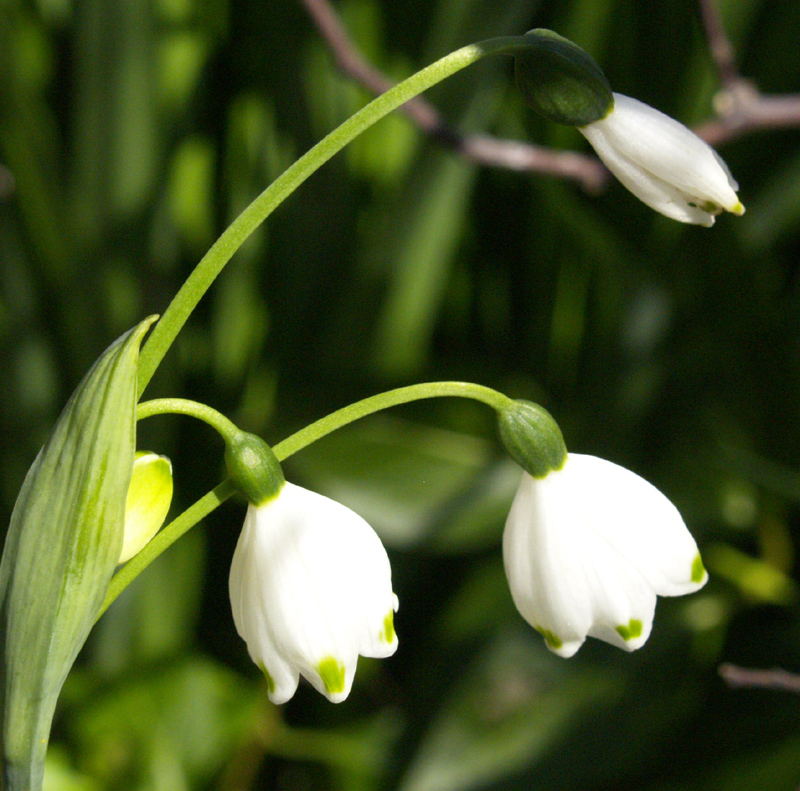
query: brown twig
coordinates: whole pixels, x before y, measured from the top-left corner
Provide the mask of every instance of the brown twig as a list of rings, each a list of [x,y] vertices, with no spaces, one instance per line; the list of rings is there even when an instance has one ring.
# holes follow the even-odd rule
[[[717,68],[722,84],[729,87],[738,82],[741,78],[736,65],[734,50],[726,34],[715,0],[698,0],[700,13],[708,44],[710,54]]]
[[[719,73],[722,89],[714,99],[716,117],[693,130],[710,145],[718,145],[754,131],[785,128],[800,127],[800,94],[780,95],[762,95],[754,84],[740,75],[735,60],[735,52],[727,36],[714,0],[698,0],[701,15],[711,55]],[[472,161],[515,170],[541,173],[578,181],[586,191],[596,193],[607,183],[608,172],[597,159],[577,152],[561,152],[521,142],[504,140],[482,135],[463,135],[446,123],[433,105],[422,97],[415,97],[401,108],[415,124],[434,139]],[[301,0],[329,47],[340,69],[375,94],[383,93],[393,85],[387,77],[361,57],[328,0]]]
[[[576,180],[588,192],[598,192],[608,180],[608,173],[602,164],[594,158],[575,152],[561,152],[516,141],[503,140],[487,136],[462,134],[447,124],[433,105],[422,97],[416,97],[405,104],[402,109],[413,122],[434,139],[472,161],[515,170],[541,173]],[[328,44],[340,69],[375,94],[383,93],[394,85],[389,79],[361,57],[328,0],[302,0],[320,32]]]
[[[735,688],[758,688],[786,691],[800,694],[800,675],[795,674],[779,668],[763,670],[745,668],[728,663],[724,663],[719,666],[718,670],[719,674],[728,685]]]
[[[700,126],[694,131],[711,145],[717,145],[753,131],[800,126],[800,95],[762,95],[754,83],[741,76],[736,64],[735,51],[726,34],[715,0],[698,0],[702,20],[711,56],[718,72],[722,88],[715,98],[714,105],[718,117]]]

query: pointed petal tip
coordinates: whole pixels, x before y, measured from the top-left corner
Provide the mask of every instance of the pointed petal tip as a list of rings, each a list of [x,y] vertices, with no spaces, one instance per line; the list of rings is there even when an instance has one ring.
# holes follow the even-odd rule
[[[578,640],[567,642],[563,642],[557,647],[553,646],[549,641],[545,640],[548,649],[553,653],[562,658],[568,659],[574,656],[586,640]]]
[[[698,551],[693,561],[691,568],[690,581],[688,585],[690,592],[694,592],[700,589],[707,583],[709,576],[704,566],[701,556]]]
[[[615,627],[615,632],[622,638],[623,642],[620,646],[625,650],[631,652],[637,650],[643,646],[649,637],[652,625],[647,623],[647,629],[642,620],[636,619],[630,619],[628,624],[619,625]]]
[[[542,636],[548,649],[553,653],[563,658],[569,658],[575,655],[585,641],[585,637],[577,640],[564,640],[553,631],[540,626],[534,626],[534,629]]]

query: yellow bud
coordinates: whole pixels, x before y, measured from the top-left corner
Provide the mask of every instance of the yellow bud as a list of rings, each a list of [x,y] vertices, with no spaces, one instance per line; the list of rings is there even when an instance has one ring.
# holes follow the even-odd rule
[[[134,556],[149,542],[162,526],[170,507],[173,490],[172,467],[168,458],[146,451],[136,452],[131,480],[127,495],[123,544],[118,563],[125,562]]]

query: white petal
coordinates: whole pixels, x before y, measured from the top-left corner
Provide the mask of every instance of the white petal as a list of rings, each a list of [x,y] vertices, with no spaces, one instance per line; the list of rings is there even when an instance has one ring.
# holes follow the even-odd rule
[[[678,221],[710,227],[715,223],[715,215],[703,210],[696,205],[691,205],[688,197],[675,187],[635,163],[611,143],[603,127],[591,125],[580,130],[589,141],[604,164],[625,187],[645,204],[662,214]]]
[[[606,120],[607,132],[619,147],[624,147],[629,157],[658,177],[699,198],[709,198],[730,212],[737,206],[736,186],[727,168],[720,167],[720,159],[711,147],[680,122],[637,100],[620,94],[614,94],[615,107]]]
[[[657,489],[638,475],[616,464],[593,456],[570,454],[565,470],[570,479],[569,485],[575,491],[580,491],[584,510],[591,515],[595,529],[616,552],[642,573],[657,594],[668,596],[684,595],[696,591],[706,583],[707,575],[698,573],[698,548],[675,506]]]
[[[680,221],[711,226],[715,215],[724,209],[740,215],[744,210],[736,194],[738,187],[725,163],[714,150],[681,123],[637,100],[614,93],[615,106],[608,116],[581,129],[604,163],[625,186],[645,203],[661,213]]]
[[[575,490],[565,472],[569,466],[569,460],[564,471],[549,474],[545,480],[536,480],[525,474],[508,518],[504,535],[504,559],[513,599],[522,615],[544,635],[549,648],[563,657],[573,656],[588,634],[629,650],[640,647],[649,635],[655,607],[655,594],[641,574],[601,538],[582,506],[581,494]],[[628,629],[626,641],[620,632]]]
[[[513,599],[523,617],[544,635],[549,649],[562,656],[572,656],[589,635],[631,651],[643,646],[651,631],[657,595],[680,595],[698,590],[707,580],[695,543],[674,506],[657,489],[632,472],[596,457],[570,454],[563,468],[538,480],[524,473],[505,527],[503,542],[504,561]]]

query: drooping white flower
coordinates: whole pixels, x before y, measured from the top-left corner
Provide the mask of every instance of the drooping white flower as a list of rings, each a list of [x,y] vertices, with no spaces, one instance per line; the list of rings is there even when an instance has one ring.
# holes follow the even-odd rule
[[[630,651],[641,647],[650,635],[657,595],[674,596],[696,592],[708,579],[695,542],[674,505],[653,486],[629,470],[593,456],[569,454],[562,468],[537,479],[525,472],[507,520],[503,540],[504,563],[514,602],[524,618],[543,635],[550,650],[563,657],[573,656],[589,635]]]
[[[614,106],[607,116],[580,129],[600,158],[621,183],[642,201],[660,213],[683,222],[710,226],[714,224],[715,216],[725,210],[741,216],[745,209],[736,195],[738,186],[725,163],[713,149],[681,123],[635,99],[614,92]]]
[[[375,531],[359,516],[342,504],[287,482],[276,497],[258,507],[250,504],[233,559],[229,587],[234,621],[239,634],[245,639],[251,657],[267,677],[269,697],[276,704],[289,700],[297,689],[300,673],[333,702],[345,700],[351,688],[359,655],[384,658],[394,653],[398,644],[392,620],[399,602],[392,590],[390,564],[385,550]]]

